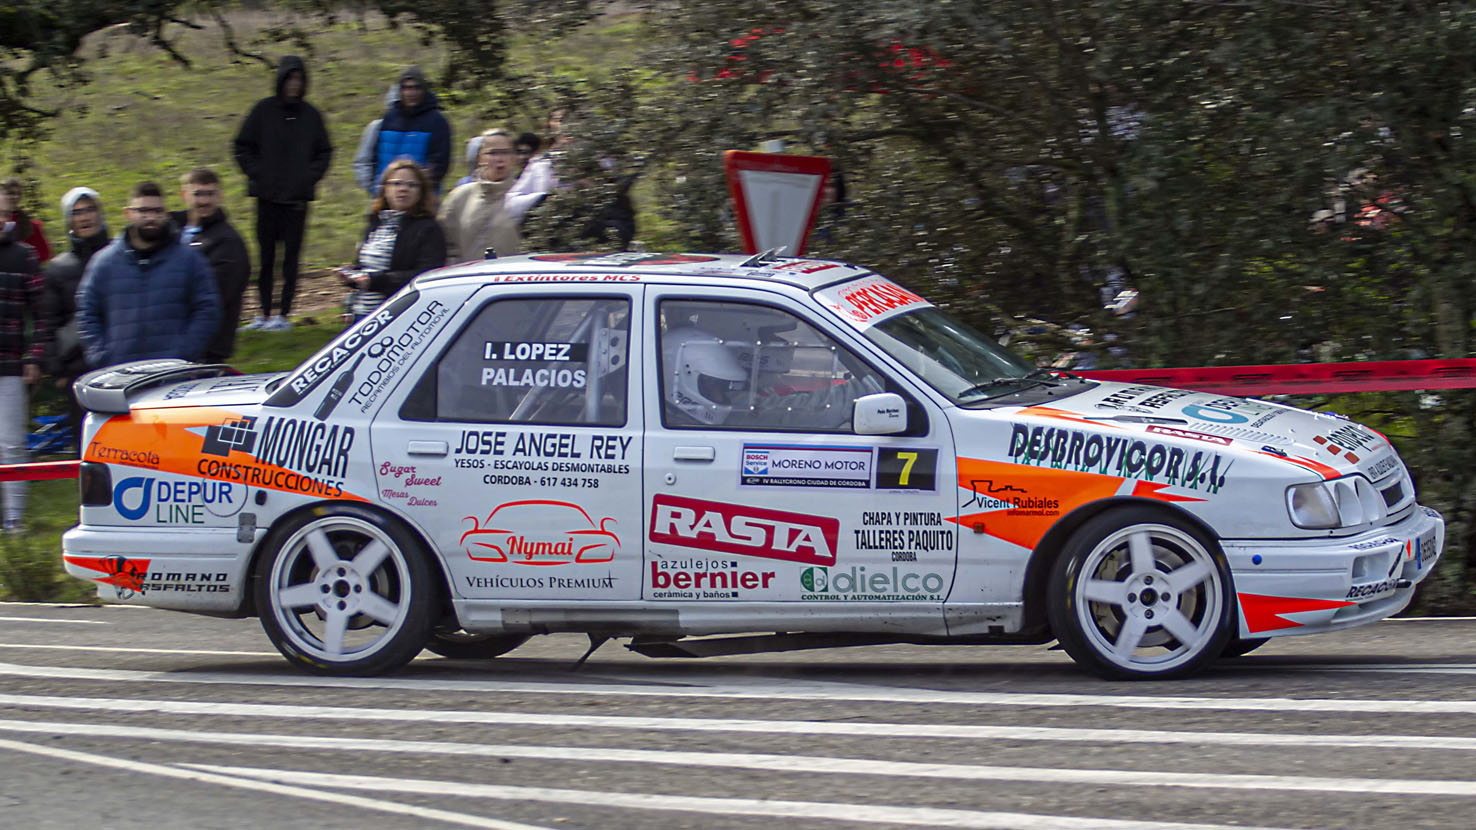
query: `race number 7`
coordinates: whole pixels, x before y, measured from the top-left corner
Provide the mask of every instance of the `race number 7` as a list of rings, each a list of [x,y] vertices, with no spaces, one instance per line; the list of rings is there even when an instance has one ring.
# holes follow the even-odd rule
[[[912,469],[917,460],[918,454],[916,451],[911,451],[903,452],[899,451],[897,455],[900,459],[904,459],[904,463],[898,479],[898,482],[901,487],[907,487],[909,483],[910,475]]]
[[[879,452],[876,489],[905,490],[936,490],[937,449],[913,448],[881,448]]]

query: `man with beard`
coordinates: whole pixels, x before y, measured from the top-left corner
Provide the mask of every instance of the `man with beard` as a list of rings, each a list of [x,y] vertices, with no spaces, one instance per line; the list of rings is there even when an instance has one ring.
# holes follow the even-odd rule
[[[154,182],[144,182],[134,187],[126,212],[128,228],[89,262],[78,290],[77,311],[78,332],[88,364],[95,368],[141,359],[174,358],[201,360],[220,320],[220,302],[215,279],[204,256],[193,247],[181,243],[169,220],[160,188]]]
[[[206,362],[223,362],[232,355],[237,327],[250,274],[250,261],[244,241],[228,220],[225,211],[221,206],[222,192],[219,176],[209,167],[199,167],[183,175],[181,182],[181,196],[188,209],[170,214],[180,233],[182,243],[198,249],[206,258],[214,274],[222,306],[221,319],[204,355]]]

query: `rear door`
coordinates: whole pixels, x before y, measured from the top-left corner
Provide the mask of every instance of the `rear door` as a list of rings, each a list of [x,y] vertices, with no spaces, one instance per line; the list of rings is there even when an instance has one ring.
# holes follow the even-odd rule
[[[794,310],[794,302],[772,292],[647,286],[647,364],[658,376],[645,387],[647,426],[645,489],[647,503],[645,597],[652,600],[942,603],[948,592],[955,567],[955,458],[946,420],[929,403],[876,368],[826,322]],[[907,435],[861,436],[851,430],[852,402],[861,395],[897,391],[909,399],[911,428]]]
[[[416,367],[419,376],[404,395],[388,404],[372,428],[380,497],[419,522],[442,553],[458,597],[492,599],[638,599],[642,508],[638,467],[642,451],[640,373],[628,360],[637,343],[640,287],[597,287],[499,284],[482,289],[471,298],[439,351]]]

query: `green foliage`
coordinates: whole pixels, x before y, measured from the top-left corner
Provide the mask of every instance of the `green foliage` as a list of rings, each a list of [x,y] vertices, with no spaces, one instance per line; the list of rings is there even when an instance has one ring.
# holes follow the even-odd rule
[[[25,531],[19,534],[0,534],[0,599],[11,601],[86,601],[95,594],[89,585],[69,577],[63,572],[60,551],[60,534],[76,523],[78,505],[77,486],[75,480],[33,482],[29,487],[29,503]]]

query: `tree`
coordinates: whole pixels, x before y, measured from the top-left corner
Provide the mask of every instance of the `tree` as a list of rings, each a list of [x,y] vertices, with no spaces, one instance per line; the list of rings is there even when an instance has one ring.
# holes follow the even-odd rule
[[[33,94],[36,77],[45,75],[60,88],[87,83],[86,65],[80,49],[88,35],[110,27],[121,26],[173,56],[184,67],[195,59],[175,48],[173,34],[183,28],[202,28],[211,24],[219,30],[223,49],[234,58],[269,61],[237,40],[224,13],[233,6],[225,0],[6,0],[0,4],[0,145],[14,142],[22,147],[38,138],[55,112],[36,106]],[[530,6],[488,0],[474,5],[458,0],[363,0],[358,8],[379,13],[393,24],[414,28],[426,43],[438,42],[446,45],[448,58],[443,70],[445,86],[464,91],[483,91],[504,77],[507,35],[525,30],[553,37],[590,20],[608,0],[546,0]],[[312,25],[334,21],[347,7],[332,0],[282,0],[282,7],[297,13],[296,24],[274,30],[273,39],[310,47]],[[507,83],[500,90],[511,95],[519,86]]]
[[[662,5],[665,40],[649,63],[666,82],[645,104],[646,146],[661,146],[669,162],[654,172],[667,203],[697,248],[735,248],[716,153],[782,137],[795,149],[829,155],[847,172],[853,204],[832,220],[830,252],[882,267],[976,322],[1010,332],[1024,316],[1116,330],[1118,351],[1141,364],[1187,365],[1469,355],[1476,245],[1476,147],[1476,10],[1460,3],[1372,0],[1327,4],[1288,0],[1042,0],[911,3],[900,0],[688,0]],[[1460,393],[1421,408],[1413,395],[1358,400],[1404,442],[1426,497],[1448,514],[1453,545],[1430,601],[1450,608],[1471,603],[1465,553],[1475,541],[1471,395]],[[1121,284],[1142,289],[1142,310],[1132,321],[1111,323],[1100,305]]]

